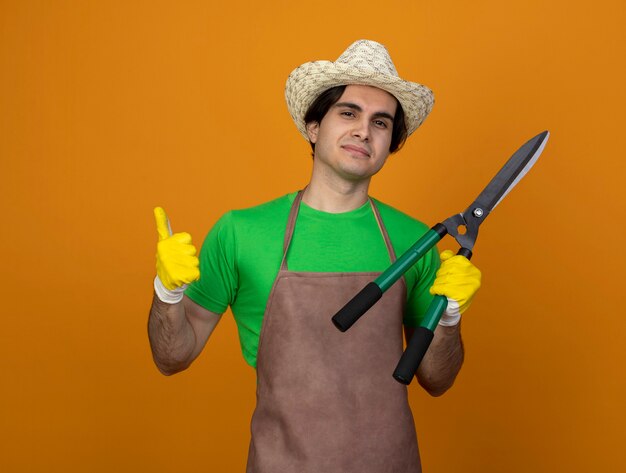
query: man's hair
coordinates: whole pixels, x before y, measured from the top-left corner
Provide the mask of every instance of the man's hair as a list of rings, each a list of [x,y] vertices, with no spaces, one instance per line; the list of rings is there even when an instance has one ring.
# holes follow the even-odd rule
[[[338,102],[344,91],[347,85],[340,85],[327,90],[318,96],[308,109],[304,117],[305,124],[316,122],[319,124],[331,107]],[[392,135],[389,149],[390,153],[394,153],[402,147],[407,137],[407,131],[404,113],[400,103],[396,98],[397,106],[393,122]],[[315,151],[315,143],[310,142],[313,152]]]

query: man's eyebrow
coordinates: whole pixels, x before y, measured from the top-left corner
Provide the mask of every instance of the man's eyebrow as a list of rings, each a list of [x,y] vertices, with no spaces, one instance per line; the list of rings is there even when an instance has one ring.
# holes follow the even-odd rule
[[[351,109],[360,112],[364,111],[360,106],[354,103],[348,102],[338,102],[334,104],[334,107],[343,107]],[[372,118],[386,118],[393,122],[395,118],[390,114],[386,112],[375,112],[372,116]]]

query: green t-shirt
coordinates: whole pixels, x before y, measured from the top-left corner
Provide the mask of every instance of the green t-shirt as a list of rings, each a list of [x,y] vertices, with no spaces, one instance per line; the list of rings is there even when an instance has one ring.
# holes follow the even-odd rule
[[[201,278],[189,286],[186,293],[193,301],[210,311],[221,314],[230,306],[237,324],[242,351],[247,363],[255,368],[260,332],[267,301],[282,260],[284,235],[290,209],[297,193],[292,193],[253,208],[231,211],[222,216],[206,237],[199,255]],[[316,210],[302,203],[299,211],[294,233],[287,257],[288,269],[294,271],[323,272],[382,272],[390,266],[390,257],[369,202],[350,212],[334,214]],[[432,298],[428,291],[435,277],[439,264],[438,254],[434,248],[404,274],[407,287],[407,302],[403,324],[410,326],[418,325]],[[429,229],[426,225],[374,199],[397,256],[401,255]]]

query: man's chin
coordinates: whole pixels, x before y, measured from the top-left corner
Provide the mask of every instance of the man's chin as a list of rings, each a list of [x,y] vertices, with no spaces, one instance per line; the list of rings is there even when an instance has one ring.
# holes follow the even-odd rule
[[[342,176],[344,179],[357,182],[360,181],[368,180],[374,175],[378,172],[378,170],[364,169],[361,167],[354,166],[354,167],[343,168]]]

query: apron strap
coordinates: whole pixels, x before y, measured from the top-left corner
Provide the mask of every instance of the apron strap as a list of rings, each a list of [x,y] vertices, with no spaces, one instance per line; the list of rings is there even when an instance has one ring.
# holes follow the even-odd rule
[[[297,194],[291,207],[288,219],[284,238],[283,249],[283,257],[281,263],[281,270],[287,270],[287,254],[293,235],[300,205],[303,197],[304,190],[300,190]],[[396,262],[396,255],[390,240],[388,233],[380,215],[380,214],[378,209],[372,198],[367,197],[382,235],[392,264]]]
[[[393,247],[391,243],[390,238],[387,231],[379,212],[378,208],[372,198],[368,197],[370,203],[375,217],[380,230],[385,242],[389,255],[391,263],[395,263],[396,259],[396,255]]]

